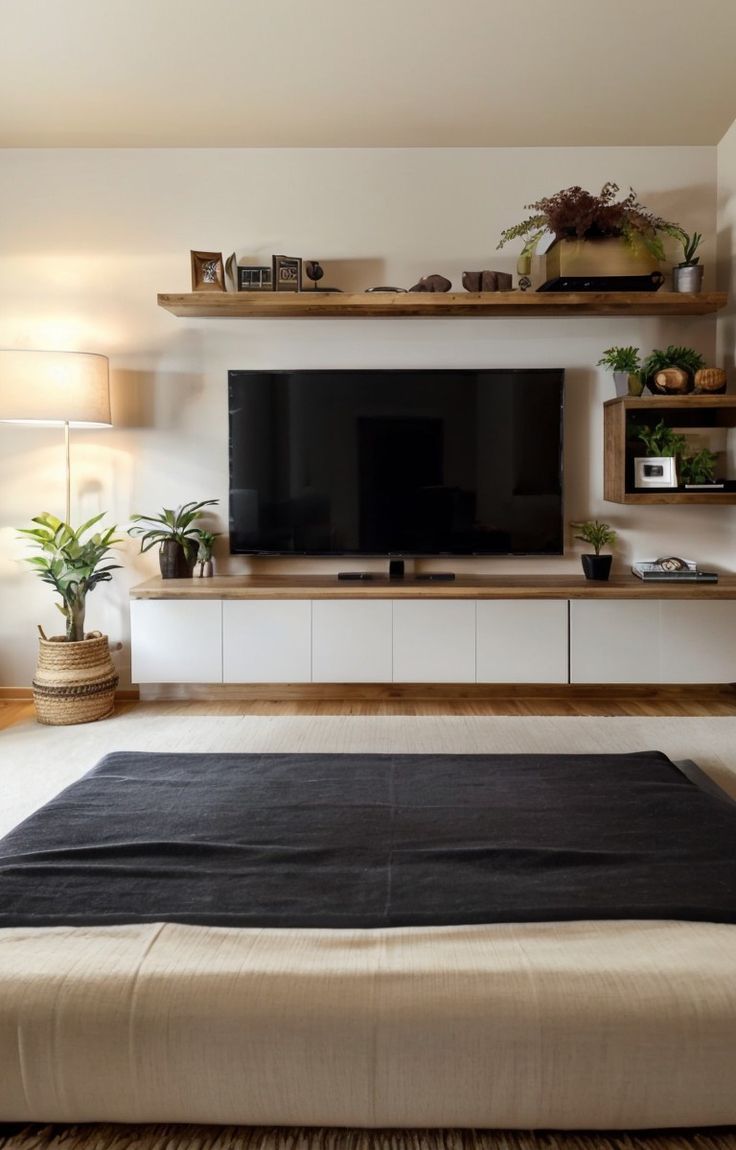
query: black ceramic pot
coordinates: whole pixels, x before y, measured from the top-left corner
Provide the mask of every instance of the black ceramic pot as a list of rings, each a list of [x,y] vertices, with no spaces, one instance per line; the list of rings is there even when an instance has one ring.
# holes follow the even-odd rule
[[[608,555],[582,554],[581,559],[584,572],[587,579],[602,581],[608,580],[610,573],[613,556]]]
[[[191,578],[197,553],[191,558],[181,543],[174,539],[167,539],[162,542],[159,552],[159,560],[162,579]]]

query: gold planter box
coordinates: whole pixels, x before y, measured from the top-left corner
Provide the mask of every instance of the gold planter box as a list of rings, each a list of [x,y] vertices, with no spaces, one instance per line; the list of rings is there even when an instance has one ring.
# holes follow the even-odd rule
[[[546,253],[546,279],[564,277],[643,276],[658,270],[658,261],[641,244],[634,247],[621,238],[600,239],[565,239],[556,241]]]

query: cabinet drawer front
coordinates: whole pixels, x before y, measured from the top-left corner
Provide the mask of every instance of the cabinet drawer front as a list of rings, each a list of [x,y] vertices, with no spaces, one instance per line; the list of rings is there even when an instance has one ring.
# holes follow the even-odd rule
[[[224,683],[311,682],[311,600],[226,600],[223,604],[223,661]]]
[[[477,682],[482,683],[568,683],[568,605],[566,600],[533,601],[501,600],[480,600],[477,605]]]
[[[720,684],[736,682],[736,602],[663,601],[660,606],[661,632],[661,683],[703,683]]]
[[[355,600],[342,601],[316,600],[312,606],[313,640],[312,669],[314,682],[392,682],[392,603],[388,600],[365,601]]]
[[[652,600],[631,601],[617,600],[596,601],[572,600],[570,604],[570,675],[572,683],[655,683],[660,681],[660,630],[659,613],[660,601]]]
[[[131,629],[132,681],[138,683],[222,683],[222,601],[146,600],[132,600],[131,605]]]
[[[475,681],[476,602],[466,600],[434,601],[428,600],[394,600],[393,605],[393,677],[395,682],[433,682],[442,683]]]

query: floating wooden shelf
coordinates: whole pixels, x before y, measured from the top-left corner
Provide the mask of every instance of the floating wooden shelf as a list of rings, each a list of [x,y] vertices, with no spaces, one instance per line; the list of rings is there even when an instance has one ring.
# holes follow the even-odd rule
[[[158,294],[158,305],[179,317],[238,318],[274,318],[443,317],[578,316],[689,316],[711,314],[726,306],[728,294],[720,292],[690,294],[655,292],[633,293],[574,293],[518,292],[475,293],[463,292],[433,293],[331,293],[306,290],[300,293],[208,292]]]
[[[632,490],[632,428],[643,421],[636,417],[644,412],[652,412],[651,419],[663,419],[672,426],[686,428],[736,428],[736,395],[691,395],[674,397],[649,395],[638,398],[621,398],[607,401],[604,405],[604,497],[607,501],[628,504],[663,504],[736,505],[736,490],[696,491],[670,490]]]

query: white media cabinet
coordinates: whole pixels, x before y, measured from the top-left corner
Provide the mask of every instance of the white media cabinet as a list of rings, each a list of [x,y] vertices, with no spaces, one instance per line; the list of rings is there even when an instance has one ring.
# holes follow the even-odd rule
[[[325,576],[225,576],[202,580],[150,580],[131,591],[132,678],[140,685],[351,684],[722,684],[736,682],[736,577],[723,575],[717,584],[644,584],[631,575],[596,584],[576,576],[483,578],[467,577],[446,583],[380,579],[366,583],[344,582]]]

